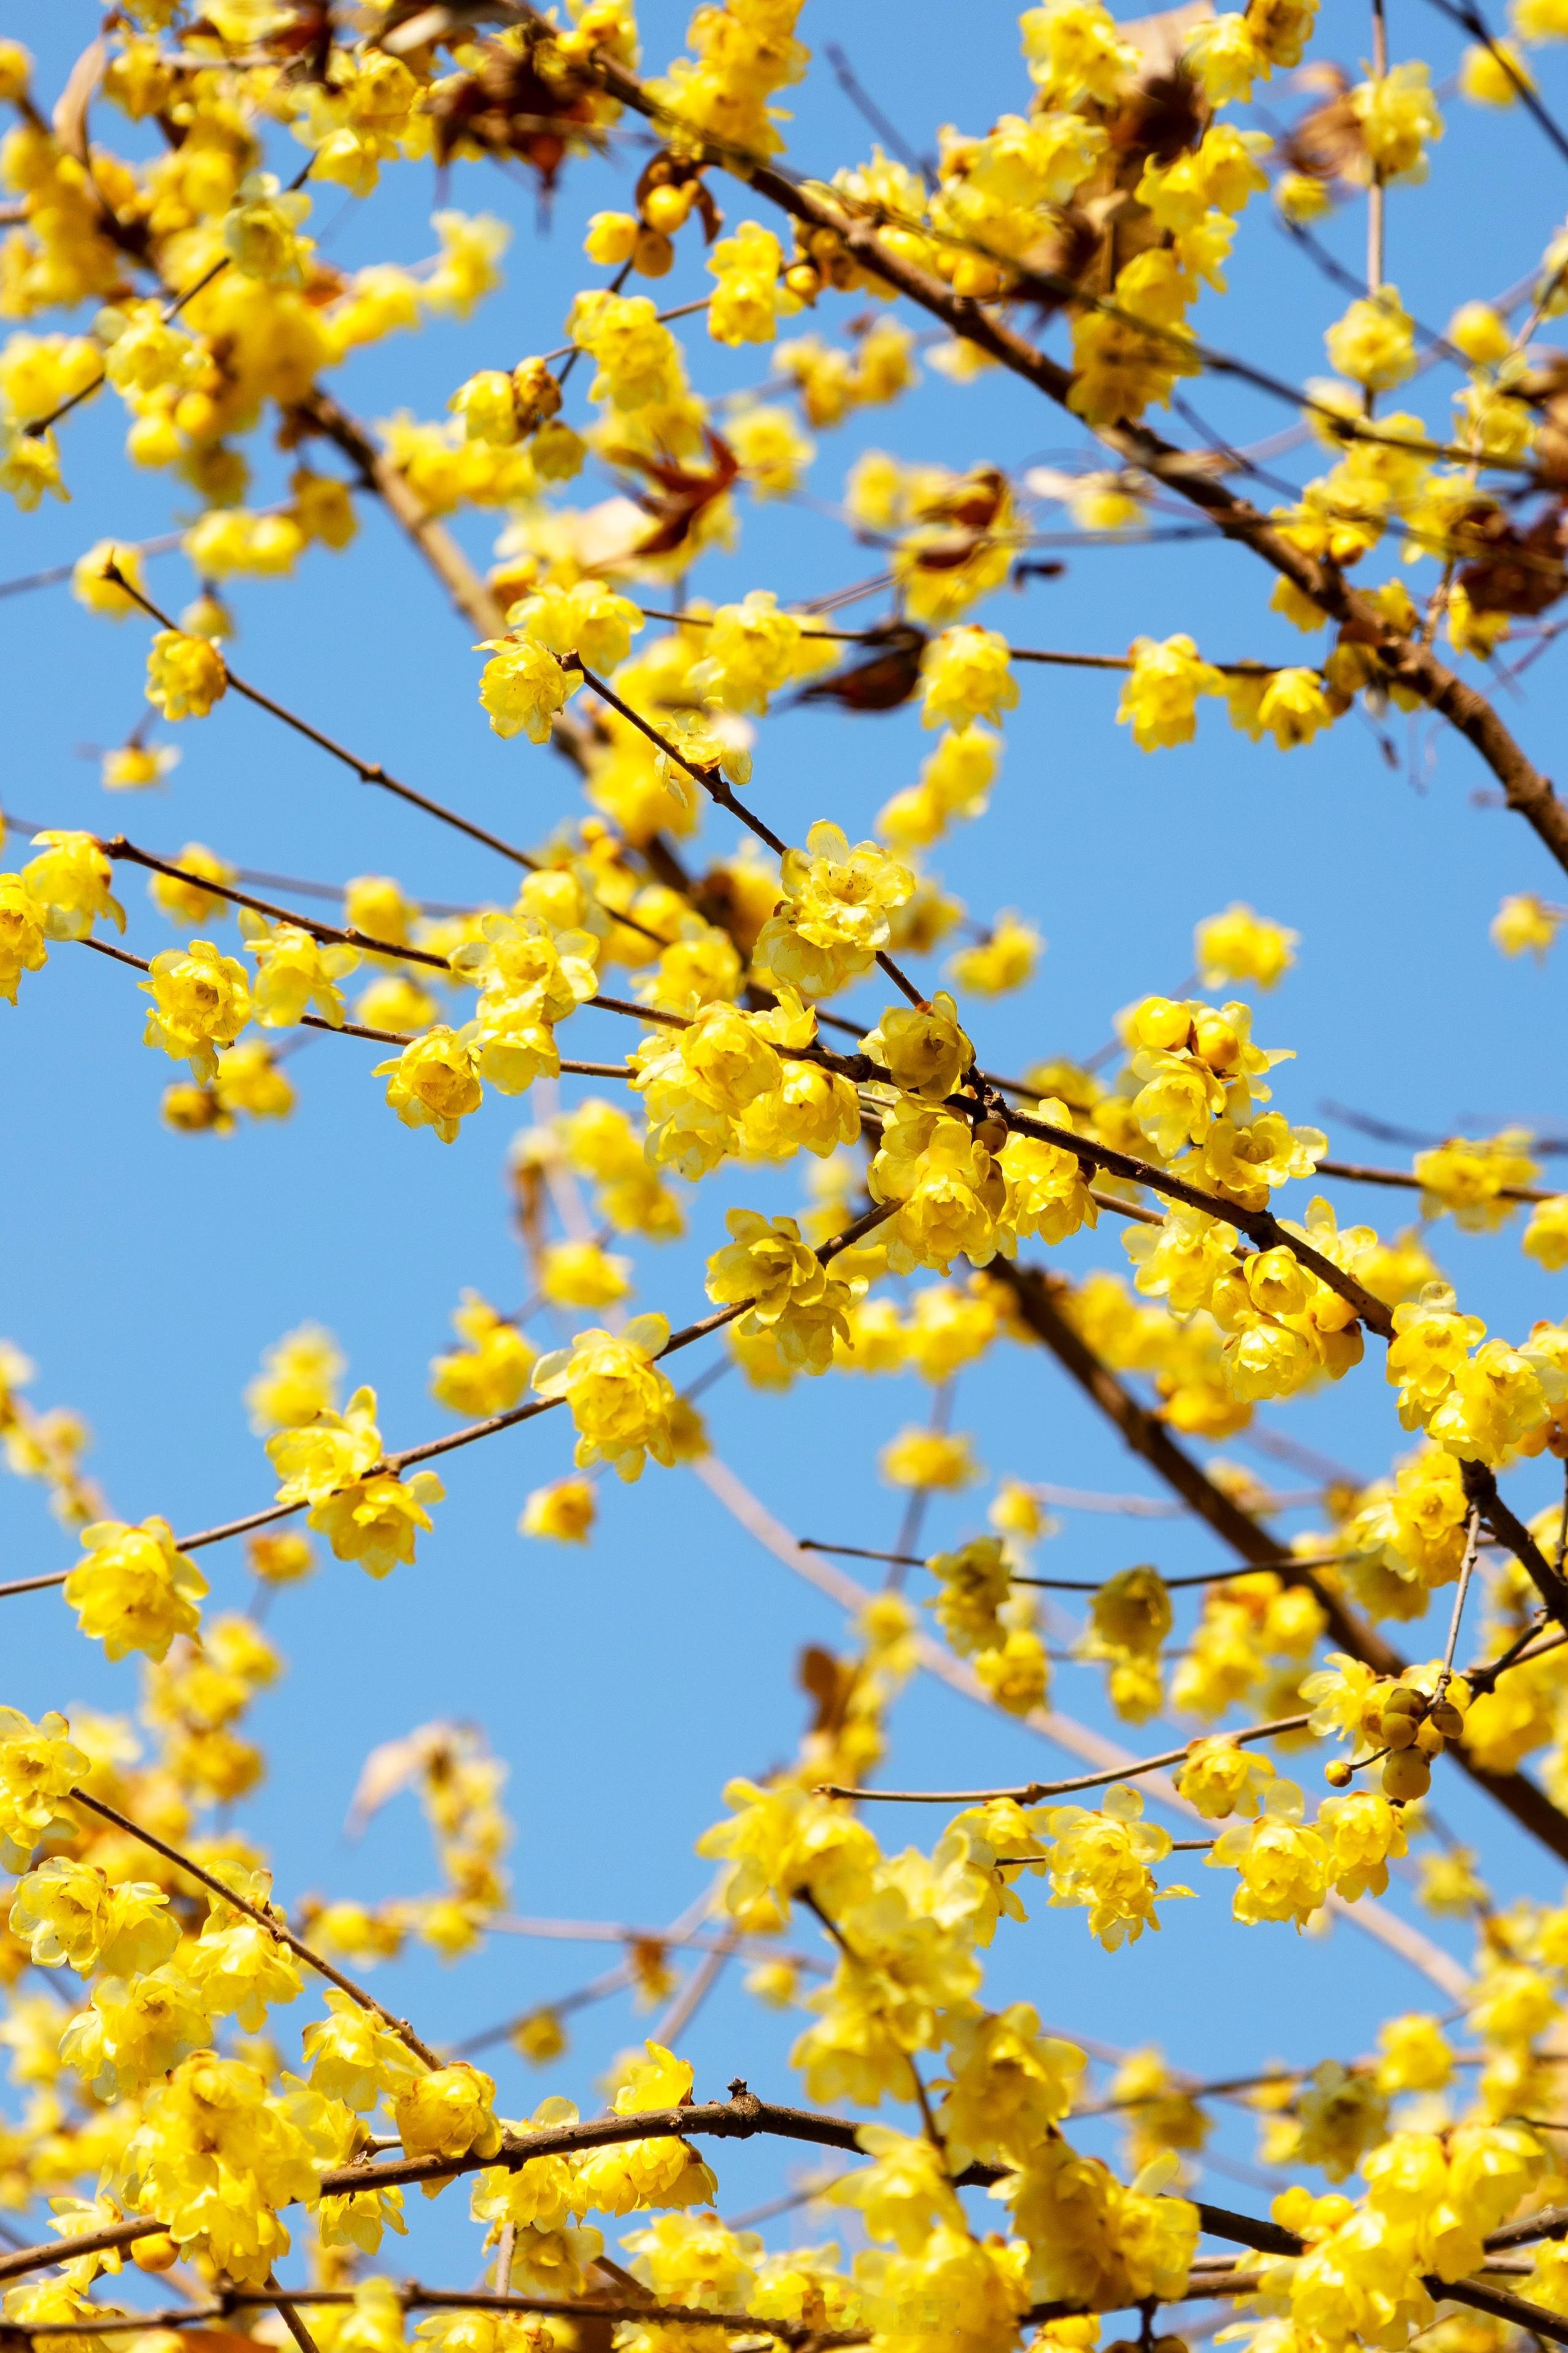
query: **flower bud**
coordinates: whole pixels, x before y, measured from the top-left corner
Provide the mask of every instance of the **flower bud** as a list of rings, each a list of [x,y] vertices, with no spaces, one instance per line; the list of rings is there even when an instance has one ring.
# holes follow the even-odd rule
[[[649,227],[668,237],[677,232],[689,218],[696,199],[697,183],[693,181],[679,186],[665,185],[650,189],[641,206],[644,220]]]
[[[1384,1795],[1396,1802],[1403,1802],[1424,1796],[1430,1786],[1430,1766],[1417,1749],[1406,1748],[1389,1757],[1384,1765],[1382,1781]]]
[[[182,2248],[168,2232],[159,2232],[135,2242],[132,2249],[132,2261],[143,2272],[154,2274],[168,2271],[181,2259]]]

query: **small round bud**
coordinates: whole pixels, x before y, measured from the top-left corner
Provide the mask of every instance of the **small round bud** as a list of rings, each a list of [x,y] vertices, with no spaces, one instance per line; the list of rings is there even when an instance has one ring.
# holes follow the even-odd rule
[[[655,279],[666,276],[673,266],[674,248],[668,237],[654,229],[641,228],[638,233],[633,256],[633,266],[638,274]]]
[[[144,2272],[153,2274],[162,2274],[172,2268],[181,2258],[182,2250],[178,2242],[167,2232],[160,2232],[134,2242],[131,2251],[132,2263]]]
[[[1424,1796],[1431,1785],[1430,1765],[1418,1750],[1408,1748],[1389,1757],[1384,1765],[1382,1781],[1384,1794],[1391,1799],[1401,1802]]]
[[[1345,1758],[1334,1758],[1324,1767],[1324,1778],[1329,1786],[1336,1789],[1342,1789],[1350,1786],[1352,1779],[1352,1767]]]
[[[1434,1704],[1429,1715],[1429,1721],[1445,1740],[1452,1741],[1461,1737],[1464,1727],[1464,1718],[1460,1710],[1449,1700],[1446,1698]]]
[[[562,406],[562,395],[559,384],[547,364],[541,358],[530,357],[518,364],[512,372],[512,387],[521,429],[526,433],[557,415]]]
[[[1415,1746],[1425,1757],[1431,1758],[1442,1754],[1445,1745],[1443,1734],[1429,1718],[1421,1723],[1416,1729]]]
[[[644,220],[649,227],[668,237],[679,231],[689,217],[696,199],[697,183],[689,182],[680,186],[666,185],[653,187],[644,199],[641,208]]]

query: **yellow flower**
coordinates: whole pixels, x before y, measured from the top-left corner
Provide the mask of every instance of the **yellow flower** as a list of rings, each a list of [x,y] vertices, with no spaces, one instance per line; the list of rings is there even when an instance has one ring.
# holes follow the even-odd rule
[[[591,1240],[577,1241],[567,1240],[550,1245],[541,1257],[538,1285],[543,1296],[554,1305],[580,1308],[604,1308],[631,1296],[632,1261],[606,1252],[597,1242]]]
[[[741,604],[719,607],[706,637],[706,652],[689,672],[690,687],[710,706],[742,713],[766,712],[771,695],[814,661],[825,649],[803,638],[802,625],[794,614],[778,612],[773,591],[752,590]]]
[[[1293,964],[1299,934],[1258,914],[1243,902],[1233,902],[1223,913],[1201,921],[1194,929],[1194,958],[1201,984],[1206,988],[1251,980],[1263,989],[1272,989]]]
[[[536,1353],[514,1323],[503,1318],[473,1291],[466,1291],[451,1320],[466,1346],[431,1360],[431,1393],[440,1404],[468,1419],[480,1419],[510,1409],[524,1393]]]
[[[973,1046],[958,1023],[956,1004],[949,993],[941,992],[925,1007],[893,1006],[887,1008],[878,1027],[860,1039],[861,1050],[882,1065],[903,1093],[937,1104],[957,1090],[974,1060]]]
[[[508,611],[509,626],[521,633],[526,642],[544,648],[559,658],[576,653],[591,669],[604,673],[615,670],[629,654],[631,638],[644,628],[643,614],[634,603],[595,580],[584,579],[569,587],[552,585],[538,591]]]
[[[1090,1603],[1090,1656],[1156,1657],[1173,1623],[1169,1591],[1156,1568],[1140,1566],[1117,1574],[1098,1588]]]
[[[1260,1786],[1274,1778],[1274,1766],[1258,1749],[1243,1749],[1223,1735],[1193,1740],[1189,1745],[1187,1760],[1176,1777],[1179,1791],[1207,1820],[1222,1820],[1234,1813],[1250,1818],[1258,1810]]]
[[[311,243],[297,236],[298,223],[309,213],[311,198],[302,190],[282,190],[275,175],[253,172],[241,182],[236,202],[223,218],[223,242],[234,265],[249,277],[270,282],[300,283]]]
[[[344,1360],[331,1335],[320,1325],[304,1324],[289,1333],[264,1353],[261,1370],[247,1388],[244,1398],[250,1413],[252,1429],[261,1435],[275,1429],[297,1427],[312,1422],[318,1415],[334,1410],[338,1380],[344,1369]]]
[[[769,1220],[755,1212],[735,1208],[727,1213],[726,1225],[732,1241],[709,1258],[706,1287],[710,1297],[721,1303],[748,1303],[748,1312],[738,1322],[741,1334],[771,1331],[783,1362],[793,1369],[825,1374],[833,1363],[835,1337],[850,1339],[847,1313],[858,1288],[830,1276],[812,1249],[801,1240],[799,1228],[790,1218]]]
[[[47,960],[47,910],[16,874],[0,874],[0,994],[15,1006],[22,973],[42,969]]]
[[[489,639],[475,649],[493,655],[481,674],[479,694],[493,733],[508,739],[525,730],[534,744],[548,742],[554,716],[564,708],[574,683],[548,647],[531,638]]]
[[[71,496],[63,484],[58,443],[52,428],[41,434],[17,430],[7,423],[0,425],[0,488],[14,497],[22,512],[35,512],[46,491],[66,501]]]
[[[291,2200],[314,2199],[318,2176],[308,2138],[283,2105],[268,2093],[266,2075],[256,2066],[206,2052],[184,2059],[145,2101],[145,2118],[126,2153],[136,2204],[160,2216],[183,2251],[202,2258],[245,2285],[259,2285],[289,2246],[289,2235],[275,2211]]]
[[[316,1555],[308,1538],[294,1531],[287,1531],[274,1535],[256,1535],[247,1540],[247,1557],[253,1573],[265,1585],[281,1585],[296,1582],[313,1571]]]
[[[735,234],[716,243],[705,265],[718,281],[708,310],[709,332],[715,341],[732,345],[771,342],[775,336],[777,316],[796,311],[800,303],[783,281],[784,256],[775,235],[756,222],[741,222]]]
[[[0,1865],[18,1873],[26,1870],[33,1848],[57,1818],[58,1801],[89,1776],[89,1757],[69,1740],[67,1719],[51,1711],[36,1724],[14,1707],[0,1705]]]
[[[502,2132],[494,2114],[495,2082],[478,2068],[459,2062],[415,2076],[398,2094],[394,2104],[394,2118],[405,2154],[412,2158],[433,2157],[493,2156],[501,2145]]]
[[[1310,741],[1321,729],[1331,723],[1332,715],[1318,672],[1295,665],[1268,673],[1235,676],[1229,681],[1228,700],[1232,723],[1258,741],[1266,733],[1272,733],[1279,749],[1288,750]]]
[[[883,1477],[895,1485],[950,1491],[972,1483],[983,1474],[972,1452],[972,1442],[967,1436],[912,1428],[904,1430],[880,1451],[879,1461]]]
[[[1136,68],[1138,52],[1117,38],[1117,28],[1108,10],[1093,0],[1046,0],[1046,5],[1029,8],[1019,20],[1029,72],[1051,106],[1072,107],[1084,95],[1104,103],[1115,101],[1125,79]]]
[[[262,918],[241,922],[258,966],[254,990],[255,1018],[265,1028],[296,1027],[312,1006],[317,1015],[335,1028],[346,1019],[346,1006],[336,982],[358,967],[360,952],[346,944],[322,944],[308,933],[292,924],[268,925]]]
[[[21,886],[45,912],[44,927],[50,938],[78,940],[89,936],[96,919],[106,915],[121,933],[125,927],[124,912],[109,890],[113,866],[94,836],[81,831],[48,830],[33,835],[33,845],[42,851],[22,869]]]
[[[996,633],[971,623],[949,629],[927,644],[921,661],[924,685],[921,724],[928,728],[944,726],[964,732],[978,718],[999,723],[1003,711],[1016,706],[1019,690],[1010,672],[1010,653],[1005,640]]]
[[[1522,1239],[1522,1249],[1549,1271],[1559,1271],[1568,1263],[1568,1196],[1558,1195],[1535,1205]]]
[[[231,912],[230,903],[215,892],[202,890],[197,883],[181,881],[171,877],[155,873],[149,876],[149,895],[155,906],[173,923],[186,926],[224,921]],[[200,843],[186,843],[173,861],[189,873],[217,882],[233,882],[236,879],[234,867]]]
[[[1566,919],[1564,910],[1548,904],[1532,892],[1505,896],[1489,929],[1492,941],[1505,955],[1515,957],[1529,950],[1541,962],[1552,945],[1561,924]]]
[[[766,405],[742,408],[729,418],[726,434],[740,463],[742,476],[758,499],[785,498],[795,492],[816,454],[816,444],[803,433],[788,409]]]
[[[195,1634],[200,1623],[199,1599],[209,1588],[193,1562],[177,1549],[168,1523],[153,1516],[137,1526],[113,1521],[94,1522],[81,1531],[81,1542],[89,1556],[67,1577],[63,1592],[84,1635],[102,1641],[110,1662],[140,1650],[154,1660],[163,1661],[175,1634]]]
[[[145,589],[139,549],[110,540],[100,541],[78,559],[72,573],[72,594],[88,610],[120,621],[141,608],[126,591],[106,576],[110,564],[133,588]]]
[[[153,636],[148,657],[146,700],[170,721],[205,716],[227,691],[228,676],[221,654],[207,638],[163,628]]]
[[[1262,1813],[1254,1820],[1223,1832],[1206,1861],[1207,1867],[1232,1868],[1239,1874],[1232,1906],[1236,1918],[1249,1924],[1293,1919],[1299,1930],[1323,1904],[1333,1871],[1328,1843],[1315,1829],[1302,1827],[1303,1799],[1300,1789],[1291,1782],[1277,1779],[1267,1791]]]
[[[1053,1905],[1082,1905],[1089,1911],[1089,1929],[1110,1950],[1140,1938],[1145,1926],[1160,1928],[1154,1907],[1156,1894],[1183,1895],[1192,1892],[1182,1888],[1156,1890],[1150,1866],[1170,1854],[1170,1833],[1142,1820],[1142,1798],[1130,1784],[1117,1784],[1109,1792],[1098,1812],[1073,1806],[1050,1810],[1044,1817],[1053,1841],[1048,1865]]]
[[[400,1056],[374,1067],[374,1075],[391,1074],[385,1098],[403,1124],[413,1127],[432,1126],[445,1143],[455,1142],[463,1119],[478,1109],[483,1098],[471,1046],[447,1025],[437,1025],[406,1045]]]
[[[566,331],[573,341],[596,360],[598,371],[590,388],[590,397],[627,411],[677,399],[685,388],[685,372],[679,345],[668,328],[658,322],[654,302],[646,296],[622,297],[596,288],[577,296],[569,313]]]
[[[655,1361],[668,1344],[670,1326],[661,1314],[636,1317],[617,1335],[595,1328],[577,1335],[571,1348],[553,1351],[539,1359],[532,1371],[531,1385],[541,1396],[565,1400],[579,1435],[574,1460],[581,1470],[601,1460],[611,1464],[625,1482],[639,1479],[647,1453],[667,1468],[673,1461],[670,1422],[676,1401],[673,1387]]]
[[[753,952],[756,964],[808,997],[826,996],[869,968],[876,954],[889,942],[891,914],[912,896],[915,878],[872,840],[852,847],[839,827],[820,820],[808,830],[805,849],[786,849],[780,867],[785,907],[764,923]]]
[[[286,1426],[267,1441],[267,1453],[281,1479],[278,1500],[290,1504],[321,1502],[339,1489],[358,1480],[381,1458],[383,1441],[375,1421],[377,1404],[375,1389],[363,1385],[353,1393],[343,1414],[324,1406],[298,1426]]]
[[[1143,751],[1191,742],[1195,733],[1197,698],[1225,692],[1222,674],[1198,657],[1194,641],[1184,633],[1162,642],[1141,637],[1131,647],[1131,666],[1117,711],[1118,723],[1131,724],[1135,744]]]
[[[982,996],[1000,996],[1025,986],[1031,977],[1045,943],[1037,930],[1009,910],[999,913],[983,940],[958,952],[945,967],[950,976],[965,989]]]
[[[252,1002],[246,970],[236,959],[223,955],[211,942],[197,939],[184,950],[166,949],[153,959],[149,978],[137,986],[154,999],[147,1017],[144,1041],[176,1059],[186,1058],[198,1079],[211,1082],[218,1069],[217,1046],[230,1046],[251,1017]]]
[[[1394,65],[1384,76],[1360,84],[1350,92],[1350,105],[1361,124],[1371,174],[1384,184],[1419,184],[1427,172],[1426,142],[1441,140],[1445,128],[1431,89],[1428,66],[1418,60]]]
[[[1006,1712],[1023,1717],[1044,1704],[1048,1686],[1048,1662],[1039,1636],[1030,1628],[1014,1626],[1000,1642],[980,1650],[974,1657],[975,1674],[994,1702]]]
[[[574,1543],[586,1543],[597,1514],[592,1484],[585,1479],[565,1479],[531,1492],[519,1522],[519,1533],[530,1536]]]
[[[180,1924],[168,1909],[168,1895],[151,1884],[123,1883],[111,1887],[100,1869],[56,1855],[27,1874],[17,1883],[9,1915],[13,1933],[29,1945],[34,1964],[48,1968],[68,1962],[80,1976],[97,1970],[127,1975],[155,1968],[167,1959],[180,1941]]]
[[[326,1535],[337,1558],[358,1561],[374,1578],[384,1578],[395,1565],[414,1562],[416,1528],[428,1532],[432,1525],[426,1505],[443,1500],[444,1485],[434,1472],[420,1469],[406,1478],[386,1472],[353,1482],[314,1504],[309,1514],[310,1525]]]
[[[1388,2020],[1379,2028],[1378,2088],[1385,2094],[1442,2090],[1451,2080],[1455,2057],[1436,2018],[1422,2013],[1407,2013]]]
[[[328,2018],[306,2025],[302,2036],[303,2054],[310,2066],[312,2088],[361,2112],[375,2108],[384,2094],[398,2095],[419,2072],[419,2063],[403,2038],[384,2026],[359,2002],[333,1987],[324,1991]]]
[[[1339,322],[1326,331],[1324,341],[1331,364],[1342,375],[1373,389],[1386,389],[1405,380],[1415,369],[1414,323],[1399,301],[1397,289],[1384,285],[1375,296],[1353,300]]]

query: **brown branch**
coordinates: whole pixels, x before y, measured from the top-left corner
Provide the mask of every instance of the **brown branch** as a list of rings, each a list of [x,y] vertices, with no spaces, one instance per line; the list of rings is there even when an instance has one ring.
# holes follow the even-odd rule
[[[456,607],[481,637],[495,637],[505,629],[505,617],[498,601],[444,524],[431,513],[401,471],[362,426],[325,391],[318,387],[294,408],[293,415],[331,441],[356,466],[366,487],[374,491],[448,592]]]
[[[840,1799],[969,1805],[983,1804],[997,1799],[1009,1799],[1029,1807],[1044,1799],[1104,1786],[1188,1762],[1193,1744],[1188,1743],[1158,1755],[1104,1770],[1054,1782],[1033,1782],[1018,1787],[973,1790],[903,1790],[819,1784],[816,1794]],[[1234,1746],[1275,1737],[1304,1729],[1311,1721],[1309,1714],[1300,1714],[1216,1736]]]
[[[333,925],[237,889],[231,884],[184,868],[137,846],[121,834],[108,838],[98,837],[99,846],[112,860],[132,864],[193,886],[273,920],[299,928],[321,942],[352,945],[363,953],[429,966],[452,977],[449,959],[434,952],[375,938],[353,927]]]
[[[1392,1315],[1384,1303],[1304,1239],[1288,1230],[1269,1210],[1252,1210],[1201,1188],[1154,1164],[1006,1106],[997,1106],[997,1113],[1015,1132],[1049,1143],[1076,1155],[1080,1161],[1126,1181],[1132,1181],[1238,1229],[1261,1250],[1282,1248],[1352,1307],[1358,1318],[1385,1339],[1394,1337]]]
[[[539,862],[530,855],[436,800],[392,776],[380,763],[367,761],[235,673],[226,659],[223,664],[227,685],[243,698],[275,717],[355,773],[362,782],[376,786],[474,839],[515,864],[533,871]],[[105,562],[102,577],[118,586],[164,628],[177,631],[178,625],[122,575],[111,558]]]
[[[410,1448],[384,1454],[361,1475],[366,1479],[384,1474],[397,1477],[409,1466],[425,1462],[553,1410],[565,1401],[560,1397],[538,1398]],[[175,1550],[187,1551],[221,1541],[304,1511],[311,1499],[279,1504],[189,1536],[174,1538]],[[735,1320],[755,1303],[748,1299],[731,1303],[673,1334],[654,1361],[661,1361]],[[896,1212],[899,1203],[876,1204],[816,1251],[819,1261],[825,1265]],[[0,1586],[0,1598],[61,1586],[74,1571],[68,1568]],[[133,964],[141,962],[96,941],[83,942]],[[596,1067],[563,1064],[563,1069]]]
[[[576,670],[592,691],[676,764],[714,801],[782,859],[789,847],[767,824],[740,802],[720,769],[694,765],[665,736],[584,664],[575,653],[562,658],[563,668]],[[893,959],[883,951],[878,951],[875,961],[912,1005],[922,1008],[927,1000]]]
[[[75,1788],[69,1794],[72,1801],[108,1821],[173,1864],[234,1909],[245,1915],[398,2035],[429,2069],[437,2070],[444,2064],[437,2053],[423,2042],[408,2021],[397,2016],[302,1939],[269,1910],[255,1905],[176,1848],[100,1799]]]
[[[1376,1629],[1369,1625],[1287,1550],[1271,1534],[1214,1483],[1173,1437],[1158,1416],[1146,1409],[1093,1353],[1062,1312],[1059,1286],[1037,1270],[1022,1268],[998,1259],[992,1271],[1012,1291],[1024,1323],[1119,1431],[1129,1447],[1241,1558],[1277,1574],[1285,1584],[1307,1586],[1323,1609],[1328,1635],[1336,1646],[1372,1667],[1376,1674],[1398,1679],[1408,1664]],[[1460,1745],[1449,1749],[1460,1767],[1555,1855],[1568,1862],[1568,1819],[1525,1774],[1491,1772],[1478,1765]]]
[[[1101,430],[1100,439],[1201,511],[1223,535],[1240,542],[1376,651],[1395,681],[1409,688],[1464,735],[1500,781],[1507,805],[1526,818],[1557,862],[1568,871],[1568,809],[1546,777],[1528,758],[1487,699],[1377,612],[1364,595],[1350,590],[1337,566],[1302,553],[1252,504],[1191,464],[1190,456],[1142,424],[1127,423]],[[736,172],[752,190],[810,230],[827,230],[858,263],[1065,409],[1073,375],[973,299],[956,295],[945,281],[889,248],[845,196],[816,183],[798,184],[766,164],[710,142],[700,148],[704,159]],[[605,88],[625,105],[653,121],[665,117],[634,76],[601,54],[592,68]],[[1363,438],[1351,420],[1337,420],[1346,433]],[[542,26],[531,7],[519,13]],[[1072,300],[1083,300],[1081,289],[1066,288]]]
[[[1350,1182],[1405,1189],[1428,1190],[1422,1178],[1414,1172],[1328,1159],[1318,1162],[1313,1174]],[[1496,1198],[1521,1203],[1538,1203],[1559,1198],[1548,1188],[1517,1187],[1500,1187]]]

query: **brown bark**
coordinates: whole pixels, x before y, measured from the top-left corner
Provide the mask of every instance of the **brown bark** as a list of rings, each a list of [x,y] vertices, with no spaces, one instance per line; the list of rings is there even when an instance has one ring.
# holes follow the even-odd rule
[[[1163,1425],[1095,1355],[1062,1312],[1055,1284],[1041,1271],[997,1260],[991,1270],[1008,1286],[1027,1327],[1119,1430],[1127,1444],[1240,1558],[1274,1571],[1288,1584],[1307,1586],[1325,1610],[1328,1634],[1336,1646],[1372,1667],[1378,1675],[1400,1676],[1407,1663],[1379,1631],[1358,1616],[1316,1576],[1301,1567],[1275,1536],[1214,1483]],[[1457,1746],[1448,1752],[1469,1777],[1561,1860],[1568,1861],[1568,1819],[1525,1774],[1487,1772]]]

